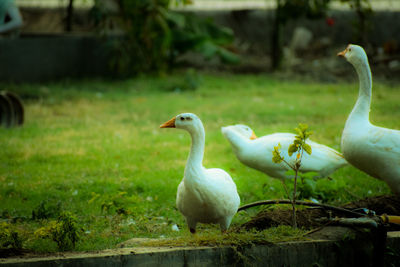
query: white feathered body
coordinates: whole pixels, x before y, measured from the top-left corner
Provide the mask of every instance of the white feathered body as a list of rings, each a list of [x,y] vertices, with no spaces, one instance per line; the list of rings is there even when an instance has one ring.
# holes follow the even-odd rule
[[[358,74],[360,83],[358,99],[352,111],[347,120],[342,134],[341,147],[343,154],[347,161],[360,170],[378,179],[385,181],[394,193],[400,194],[400,131],[376,126],[372,125],[369,120],[369,116],[372,93],[372,77],[367,57],[364,50],[360,46],[350,45],[342,54],[354,67]]]
[[[160,127],[174,127],[186,130],[191,135],[192,141],[190,152],[185,168],[184,177],[178,187],[176,201],[176,205],[178,209],[184,216],[191,232],[196,232],[196,223],[215,223],[219,224],[222,231],[226,231],[229,227],[232,219],[239,207],[240,201],[236,186],[229,174],[223,170],[215,168],[209,169],[204,168],[202,164],[203,160],[205,143],[205,133],[203,125],[201,121],[195,114],[189,113],[182,113],[164,124]]]
[[[344,156],[349,163],[373,177],[385,181],[394,193],[400,194],[400,131],[374,126],[368,121],[358,120],[350,116],[343,131],[341,145],[342,151]]]
[[[225,170],[215,168],[211,169],[202,168],[202,170],[192,173],[186,173],[184,174],[190,177],[185,177],[179,185],[178,187],[176,203],[178,210],[185,216],[190,228],[195,223],[217,223],[221,225],[221,229],[226,230],[229,226],[231,219],[236,213],[240,203],[240,199],[235,184],[229,174],[224,171]]]
[[[265,173],[270,176],[276,178],[292,178],[293,176],[286,173],[290,169],[284,162],[277,164],[272,161],[272,153],[276,145],[281,144],[281,154],[287,162],[293,165],[296,159],[296,152],[290,158],[287,151],[294,140],[295,135],[290,133],[277,133],[250,140],[243,136],[237,135],[236,138],[231,138],[234,133],[234,129],[228,129],[233,126],[223,127],[223,132],[225,136],[230,142],[237,157],[242,163],[250,167]],[[339,152],[329,147],[317,143],[307,139],[306,143],[310,145],[312,149],[312,154],[303,153],[300,170],[302,172],[317,172],[316,178],[326,177],[342,166],[347,165],[347,162]]]

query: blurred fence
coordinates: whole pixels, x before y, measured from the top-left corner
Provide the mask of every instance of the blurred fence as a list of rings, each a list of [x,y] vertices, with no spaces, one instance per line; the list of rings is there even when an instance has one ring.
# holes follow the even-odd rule
[[[28,7],[47,8],[54,8],[67,7],[69,3],[69,0],[15,0],[17,4],[21,7]],[[74,7],[81,8],[89,7],[93,6],[94,0],[75,0],[73,1]]]
[[[193,0],[193,4],[183,7],[177,7],[172,4],[172,8],[187,10],[226,10],[249,9],[274,9],[276,6],[276,0]],[[22,7],[36,7],[47,8],[52,7],[57,8],[68,6],[69,0],[16,0],[17,4]],[[400,0],[371,0],[372,6],[374,10],[400,10]],[[93,6],[94,0],[74,0],[74,7],[79,8],[88,8]],[[331,7],[334,9],[349,9],[348,4],[343,4],[338,0],[331,2]]]
[[[276,6],[276,0],[193,0],[193,4],[185,7],[180,7],[177,9],[183,9],[188,10],[192,9],[201,10],[214,10],[237,9],[274,9]],[[370,0],[374,10],[400,10],[400,0]],[[331,7],[334,9],[344,10],[349,9],[349,5],[342,3],[338,0],[331,2]]]

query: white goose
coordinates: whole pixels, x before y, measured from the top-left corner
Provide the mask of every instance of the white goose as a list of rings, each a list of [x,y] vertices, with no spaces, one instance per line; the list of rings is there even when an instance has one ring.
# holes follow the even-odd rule
[[[240,201],[236,186],[229,174],[223,170],[215,168],[209,169],[204,168],[202,164],[204,152],[205,140],[205,133],[203,125],[201,121],[195,114],[189,113],[183,113],[162,124],[159,128],[179,128],[188,131],[192,139],[192,143],[191,148],[184,173],[184,177],[178,188],[176,202],[177,208],[185,217],[191,233],[195,233],[197,223],[218,223],[222,232],[225,232],[229,227],[232,219],[239,207]]]
[[[372,77],[367,56],[363,48],[359,46],[349,44],[346,49],[337,55],[347,59],[354,67],[359,77],[359,95],[356,103],[346,122],[341,141],[341,147],[344,156],[348,162],[371,176],[385,181],[394,193],[400,194],[400,131],[375,126],[370,123],[369,118],[372,90]]]
[[[224,127],[221,128],[222,133],[230,143],[236,156],[243,164],[260,171],[274,178],[294,178],[286,173],[290,168],[284,163],[277,164],[272,161],[272,152],[277,144],[281,143],[281,154],[289,163],[294,164],[297,154],[293,154],[290,158],[287,152],[289,145],[293,143],[295,135],[290,133],[276,133],[257,138],[251,128],[245,125],[238,124]],[[332,173],[340,167],[347,165],[346,161],[341,154],[337,151],[324,145],[308,140],[307,143],[312,147],[312,155],[304,153],[300,170],[302,172],[317,172],[318,174],[315,178],[325,177]]]

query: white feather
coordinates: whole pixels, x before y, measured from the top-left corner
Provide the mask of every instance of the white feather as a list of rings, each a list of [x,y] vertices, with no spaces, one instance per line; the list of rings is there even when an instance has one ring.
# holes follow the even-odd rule
[[[231,125],[233,126],[222,127],[221,131],[230,143],[236,156],[243,164],[260,171],[274,178],[293,178],[286,172],[291,169],[283,162],[278,164],[272,161],[272,152],[277,145],[281,144],[281,154],[287,162],[293,165],[296,159],[296,153],[290,157],[287,152],[290,145],[294,142],[295,135],[290,133],[275,133],[251,140],[250,137],[254,132],[247,126],[243,125]],[[311,155],[304,153],[302,158],[300,172],[318,172],[316,178],[325,177],[329,175],[339,168],[348,164],[341,154],[337,151],[324,145],[319,144],[308,139],[306,143],[310,145],[312,149]]]
[[[205,135],[204,129],[201,121],[196,115],[189,113],[186,113],[176,116],[175,126],[189,132],[192,138],[192,144],[188,160],[185,168],[184,177],[178,187],[176,202],[177,208],[185,217],[191,232],[195,232],[197,223],[216,223],[220,225],[221,231],[226,231],[229,227],[232,219],[239,207],[240,201],[236,186],[229,174],[223,170],[214,168],[210,169],[204,168],[202,164],[204,151]]]
[[[400,194],[400,131],[375,126],[370,123],[369,119],[372,91],[372,77],[366,53],[362,47],[355,45],[349,45],[346,50],[340,53],[343,56],[354,66],[359,78],[359,95],[356,103],[346,122],[345,127],[342,134],[341,147],[344,156],[349,163],[373,177],[384,180],[395,194]]]

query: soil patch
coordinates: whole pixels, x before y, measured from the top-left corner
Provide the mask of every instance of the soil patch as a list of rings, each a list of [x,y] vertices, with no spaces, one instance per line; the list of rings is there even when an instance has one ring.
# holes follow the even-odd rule
[[[344,208],[361,212],[366,209],[379,215],[385,214],[390,215],[400,215],[400,196],[388,195],[383,196],[371,197],[350,203],[342,206]],[[292,212],[291,208],[268,208],[260,212],[248,222],[244,223],[240,228],[250,229],[254,228],[260,230],[281,225],[292,225]],[[301,209],[300,207],[297,211],[297,223],[299,227],[309,228],[310,229],[322,226],[326,224],[318,220],[323,217],[335,217],[348,218],[349,214],[342,212],[327,210],[319,208],[307,208]],[[400,230],[400,226],[393,225],[388,230]]]

